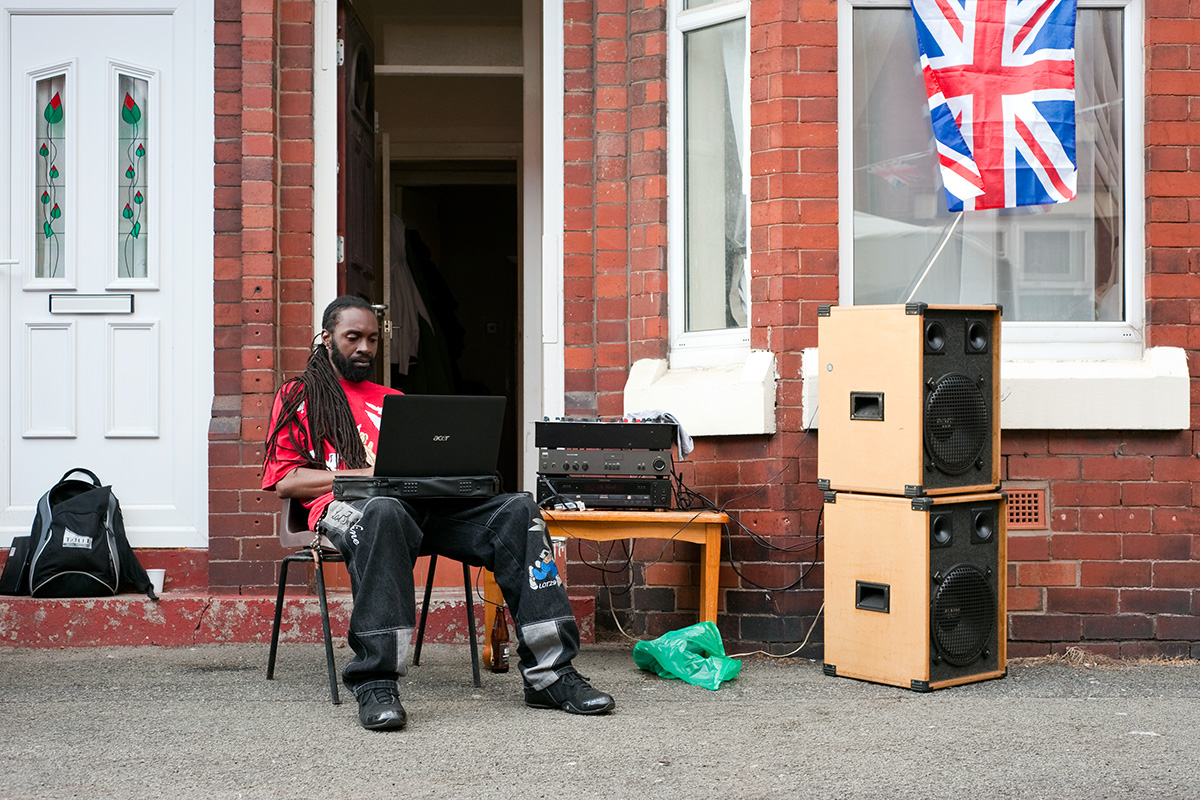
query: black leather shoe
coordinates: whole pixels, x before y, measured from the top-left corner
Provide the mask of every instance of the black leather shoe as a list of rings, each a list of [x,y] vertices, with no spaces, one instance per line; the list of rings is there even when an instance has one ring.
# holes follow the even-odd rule
[[[391,687],[377,687],[365,690],[358,698],[360,724],[367,730],[387,730],[400,729],[405,726],[407,717],[396,689]]]
[[[527,684],[524,689],[526,705],[533,708],[546,709],[552,708],[561,709],[570,713],[591,715],[607,713],[615,707],[615,701],[611,696],[592,687],[588,681],[573,668],[568,667],[553,684],[541,690],[535,690]]]

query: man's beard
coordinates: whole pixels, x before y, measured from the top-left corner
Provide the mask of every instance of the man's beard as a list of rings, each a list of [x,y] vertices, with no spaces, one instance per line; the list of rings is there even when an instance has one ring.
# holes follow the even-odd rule
[[[351,382],[362,382],[373,375],[374,367],[374,357],[366,364],[356,364],[344,356],[336,347],[331,347],[330,351],[333,365],[344,379]]]

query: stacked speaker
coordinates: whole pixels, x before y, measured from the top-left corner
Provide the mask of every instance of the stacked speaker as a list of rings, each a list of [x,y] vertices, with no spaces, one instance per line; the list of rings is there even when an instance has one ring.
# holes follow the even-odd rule
[[[1006,505],[1000,490],[999,352],[1001,311],[998,306],[942,306],[912,304],[819,308],[818,483],[825,492],[825,673],[926,691],[1005,675],[1006,666]]]

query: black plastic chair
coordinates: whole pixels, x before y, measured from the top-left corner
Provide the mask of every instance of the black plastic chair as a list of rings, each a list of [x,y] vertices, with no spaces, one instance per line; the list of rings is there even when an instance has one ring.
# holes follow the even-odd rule
[[[281,563],[266,678],[273,680],[288,568],[291,563],[316,563],[316,585],[322,620],[322,624],[332,704],[340,704],[323,568],[325,562],[344,562],[343,557],[326,537],[320,537],[308,527],[307,510],[299,500],[285,499],[280,517],[279,538],[284,547],[299,547],[297,551],[285,557]],[[469,637],[471,649],[474,687],[481,687],[479,659],[471,581],[468,564],[463,563],[463,569]],[[418,665],[422,645],[437,559],[437,555],[431,555],[413,663]]]

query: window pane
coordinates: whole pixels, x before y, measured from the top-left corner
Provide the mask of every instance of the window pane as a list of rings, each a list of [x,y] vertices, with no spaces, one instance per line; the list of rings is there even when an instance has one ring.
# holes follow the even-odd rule
[[[857,9],[854,13],[854,303],[893,303],[911,300],[935,303],[1001,303],[1011,321],[1124,321],[1124,254],[1120,243],[1124,222],[1123,66],[1122,13],[1121,9],[1079,9],[1076,36],[1076,93],[1078,197],[1060,205],[968,212],[960,219],[946,210],[919,65],[912,14],[909,9]]]
[[[746,120],[744,82],[745,52],[745,20],[737,20],[685,34],[685,105],[686,303],[686,331],[706,331],[745,327],[748,323],[748,289],[745,276],[747,219],[743,176]]]
[[[147,276],[147,237],[148,233],[146,200],[147,188],[146,161],[147,97],[148,81],[121,74],[118,81],[120,102],[117,162],[119,166],[118,184],[120,188],[118,232],[118,278],[143,278]]]
[[[63,254],[65,221],[66,151],[65,74],[36,81],[35,93],[37,114],[35,121],[36,172],[34,205],[35,209],[35,278],[56,278],[64,276]]]

